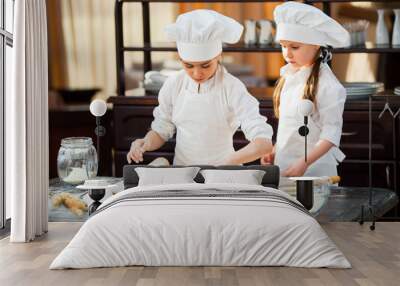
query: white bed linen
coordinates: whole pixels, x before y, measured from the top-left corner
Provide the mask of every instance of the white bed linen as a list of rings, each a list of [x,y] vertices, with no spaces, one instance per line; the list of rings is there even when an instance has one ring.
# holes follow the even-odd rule
[[[313,217],[290,205],[261,199],[227,198],[168,198],[154,199],[123,201],[107,208],[90,218],[86,222],[72,240],[51,264],[49,269],[106,267],[134,265],[157,266],[184,266],[203,265],[226,266],[278,266],[351,268],[350,264]],[[233,190],[261,190],[293,199],[282,191],[266,187],[250,185],[208,184],[180,184],[175,185],[135,187],[121,192],[106,200],[100,208],[131,192],[174,190],[201,190],[205,188],[215,188]]]

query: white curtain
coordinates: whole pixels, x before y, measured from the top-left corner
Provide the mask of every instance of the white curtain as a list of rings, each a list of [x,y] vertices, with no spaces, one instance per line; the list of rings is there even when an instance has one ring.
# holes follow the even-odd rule
[[[12,77],[13,92],[6,99],[6,187],[11,190],[11,233],[10,242],[27,242],[32,240],[46,232],[48,228],[48,210],[47,205],[48,195],[48,74],[46,9],[45,0],[20,0],[15,2],[14,35],[14,46],[13,50],[14,66]]]

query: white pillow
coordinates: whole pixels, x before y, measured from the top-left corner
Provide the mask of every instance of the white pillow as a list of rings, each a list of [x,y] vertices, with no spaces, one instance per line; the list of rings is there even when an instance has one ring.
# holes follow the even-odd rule
[[[207,169],[200,172],[204,178],[206,183],[231,183],[240,184],[257,185],[261,185],[264,176],[266,172],[261,170],[221,170]]]
[[[197,167],[193,167],[171,168],[154,168],[138,167],[134,169],[138,175],[139,179],[138,186],[158,185],[173,184],[195,183],[194,179],[201,168]]]

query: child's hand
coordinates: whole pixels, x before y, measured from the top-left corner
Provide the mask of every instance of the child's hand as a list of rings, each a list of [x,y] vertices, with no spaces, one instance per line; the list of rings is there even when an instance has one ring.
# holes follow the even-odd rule
[[[274,163],[274,159],[275,155],[274,153],[269,153],[260,158],[260,161],[261,165],[269,165]]]
[[[139,163],[143,161],[143,153],[146,152],[146,147],[147,149],[146,142],[144,139],[137,139],[133,142],[132,142],[130,150],[128,154],[127,155],[127,160],[129,164],[133,161],[136,163]]]
[[[308,167],[307,163],[305,162],[303,158],[302,158],[298,160],[288,168],[282,172],[282,176],[287,177],[296,177],[303,176],[306,171]]]

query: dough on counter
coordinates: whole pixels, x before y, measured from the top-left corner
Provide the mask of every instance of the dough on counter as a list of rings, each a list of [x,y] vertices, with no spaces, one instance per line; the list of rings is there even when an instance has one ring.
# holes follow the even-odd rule
[[[58,207],[62,204],[67,208],[73,213],[78,216],[82,216],[87,210],[87,206],[84,202],[68,193],[62,192],[62,193],[55,195],[52,199],[53,205],[54,207]]]

